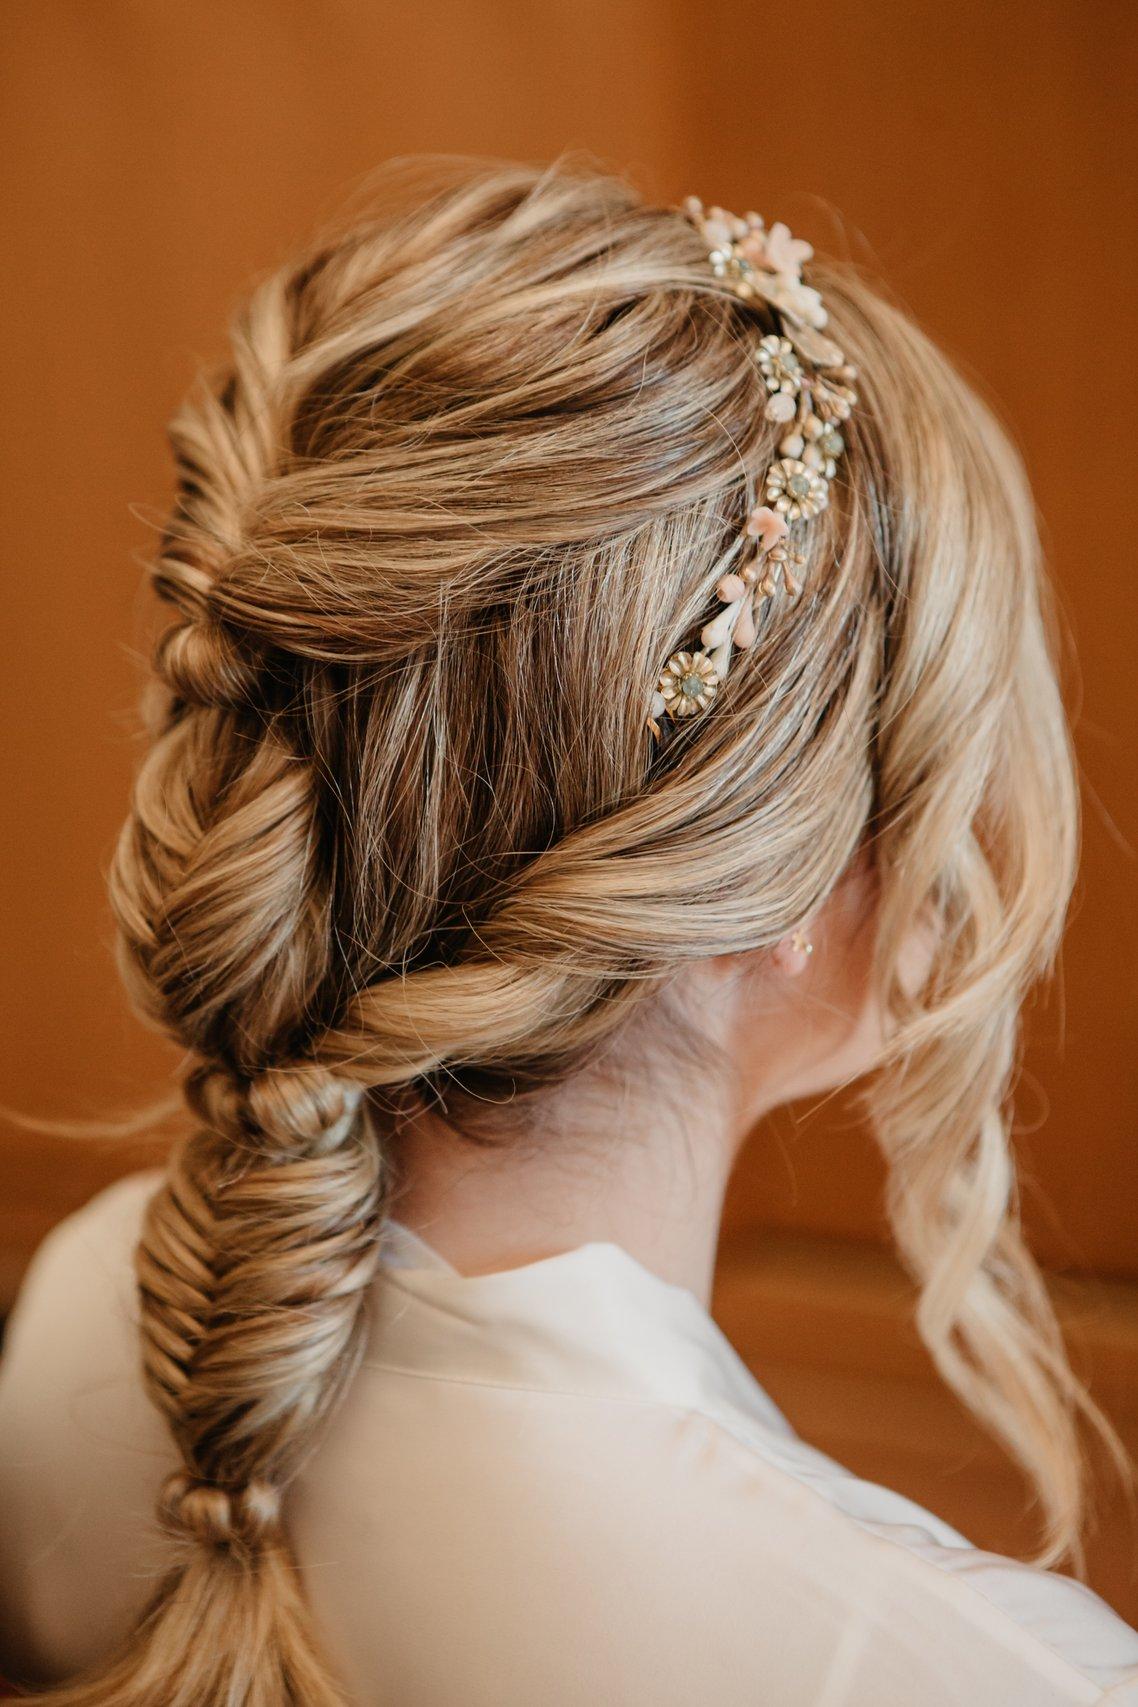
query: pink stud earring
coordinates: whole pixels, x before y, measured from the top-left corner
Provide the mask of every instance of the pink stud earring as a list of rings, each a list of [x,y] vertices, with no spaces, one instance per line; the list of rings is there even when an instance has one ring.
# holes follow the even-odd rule
[[[804,971],[813,952],[813,944],[801,928],[796,928],[789,936],[781,939],[775,947],[773,953],[776,964],[786,973],[791,976],[797,976]]]

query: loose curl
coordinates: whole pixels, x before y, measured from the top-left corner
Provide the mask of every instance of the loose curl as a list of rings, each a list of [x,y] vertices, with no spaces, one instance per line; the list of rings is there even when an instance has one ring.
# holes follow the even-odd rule
[[[988,412],[923,336],[846,266],[814,267],[861,392],[832,509],[810,529],[805,597],[771,606],[709,714],[653,742],[645,721],[660,663],[697,628],[773,449],[761,378],[742,348],[756,318],[716,282],[690,225],[605,175],[562,166],[458,168],[409,198],[394,174],[371,208],[259,283],[235,321],[226,369],[202,381],[171,427],[181,486],[153,577],[178,618],[156,647],[152,739],[110,873],[124,973],[139,1009],[191,1053],[185,1091],[196,1122],[149,1207],[137,1255],[146,1379],[184,1460],[160,1494],[160,1517],[181,1550],[128,1647],[97,1680],[55,1693],[55,1702],[333,1707],[344,1699],[311,1631],[280,1516],[280,1497],[352,1374],[363,1340],[400,1107],[428,1091],[455,1107],[501,1091],[521,1109],[581,1068],[696,958],[768,947],[828,897],[860,850],[871,849],[882,892],[877,977],[898,1029],[865,1094],[890,1170],[889,1206],[900,1252],[921,1285],[919,1327],[942,1373],[1033,1477],[1044,1505],[1044,1559],[1076,1544],[1081,1502],[1077,1414],[1109,1429],[1069,1371],[1044,1289],[1018,1232],[1006,1104],[1024,990],[1051,964],[1074,875],[1077,819],[1072,763],[1045,629],[1032,507],[1017,458]],[[941,941],[926,987],[906,998],[894,974],[901,942],[931,906]]]

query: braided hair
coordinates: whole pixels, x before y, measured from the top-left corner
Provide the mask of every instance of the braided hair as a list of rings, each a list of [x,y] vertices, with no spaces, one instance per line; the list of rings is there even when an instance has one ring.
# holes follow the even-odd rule
[[[233,324],[231,359],[197,386],[170,430],[180,486],[152,578],[176,618],[158,642],[147,712],[152,739],[110,874],[122,969],[139,1011],[187,1050],[186,1099],[194,1121],[149,1206],[137,1254],[145,1376],[183,1461],[157,1495],[175,1557],[129,1645],[97,1678],[55,1693],[57,1703],[185,1707],[330,1707],[344,1698],[309,1621],[282,1519],[282,1498],[351,1377],[363,1344],[401,1112],[415,1096],[519,1110],[577,1070],[703,955],[765,949],[824,900],[868,841],[882,874],[882,988],[899,1021],[896,1073],[875,1083],[871,1112],[892,1169],[890,1204],[901,1252],[924,1287],[920,1326],[946,1376],[1019,1457],[1043,1492],[1052,1548],[1071,1542],[1080,1504],[1071,1415],[1083,1404],[1017,1226],[1004,1106],[1020,1000],[1057,943],[1074,862],[1072,770],[1041,612],[1030,504],[1014,457],[989,415],[904,317],[837,265],[824,278],[838,338],[862,375],[843,479],[812,539],[801,601],[767,607],[757,641],[708,716],[654,743],[645,721],[660,664],[698,623],[773,446],[762,377],[743,351],[745,308],[718,285],[688,224],[593,170],[474,167],[443,175],[409,201],[395,178],[370,209],[258,283]],[[943,950],[925,991],[906,998],[892,975],[892,951],[930,900],[943,917]]]

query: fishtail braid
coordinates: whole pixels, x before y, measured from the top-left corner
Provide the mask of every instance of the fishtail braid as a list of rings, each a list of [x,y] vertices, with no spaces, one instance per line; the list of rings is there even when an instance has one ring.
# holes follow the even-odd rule
[[[137,1255],[146,1378],[182,1458],[158,1499],[178,1556],[125,1653],[95,1680],[53,1697],[77,1707],[339,1707],[343,1697],[318,1651],[284,1533],[280,1500],[359,1357],[404,1101],[437,1092],[447,1113],[487,1106],[499,1137],[526,1098],[570,1076],[640,1007],[655,1026],[669,1010],[644,1000],[707,956],[764,950],[821,906],[863,854],[879,888],[877,993],[897,1028],[866,1099],[892,1174],[888,1200],[899,1248],[923,1287],[918,1324],[947,1378],[1023,1463],[1043,1497],[1050,1558],[1077,1537],[1081,1496],[1074,1420],[1103,1421],[1070,1371],[1017,1221],[1006,1106],[1019,1004],[1057,944],[1074,869],[1073,769],[1043,620],[1032,504],[1007,440],[927,340],[848,269],[816,267],[838,339],[863,376],[832,501],[812,525],[800,601],[765,604],[759,633],[707,715],[650,743],[646,721],[661,663],[698,628],[781,436],[753,349],[754,318],[716,277],[690,224],[594,171],[460,167],[409,210],[395,197],[261,283],[234,327],[232,365],[193,394],[171,427],[181,486],[153,576],[178,618],[158,643],[147,717],[152,739],[110,874],[123,972],[140,1011],[191,1054],[184,1090],[196,1122],[149,1207]],[[936,966],[915,995],[898,978],[902,945],[931,910],[939,929]],[[697,1055],[704,1036],[678,1001],[676,1035]]]
[[[290,747],[281,718],[264,717],[265,661],[209,611],[212,580],[240,542],[245,493],[270,475],[276,455],[274,409],[288,352],[283,298],[272,280],[255,298],[236,330],[234,370],[220,396],[206,386],[173,425],[182,489],[154,582],[182,615],[158,642],[154,665],[167,694],[110,872],[122,968],[140,1008],[198,1056],[183,1087],[198,1126],[179,1146],[148,1209],[136,1254],[145,1376],[183,1458],[159,1491],[158,1514],[181,1552],[142,1620],[145,1637],[91,1692],[66,1693],[59,1700],[163,1702],[168,1707],[239,1701],[333,1703],[342,1699],[315,1650],[280,1521],[281,1493],[357,1362],[363,1341],[365,1297],[376,1266],[388,1174],[374,1135],[359,1118],[360,1089],[314,1060],[279,1065],[280,1052],[295,1050],[329,965],[328,890],[311,765]],[[193,1645],[179,1662],[180,1632],[193,1624]]]

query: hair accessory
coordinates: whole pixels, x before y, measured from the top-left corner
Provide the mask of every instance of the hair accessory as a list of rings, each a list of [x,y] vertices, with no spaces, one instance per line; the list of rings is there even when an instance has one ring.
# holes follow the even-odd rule
[[[798,549],[802,529],[828,506],[830,484],[845,446],[840,428],[858,400],[852,387],[857,375],[836,343],[823,332],[828,317],[819,292],[802,281],[801,270],[814,251],[779,222],[767,229],[757,213],[739,217],[690,196],[681,211],[706,241],[712,271],[740,301],[771,311],[778,329],[759,338],[751,353],[768,394],[763,417],[785,428],[773,460],[758,483],[764,498],[748,515],[738,543],[736,566],[716,583],[719,610],[701,629],[698,646],[675,652],[663,668],[653,697],[647,727],[659,737],[661,717],[685,718],[708,708],[726,675],[734,648],[748,648],[756,638],[756,608],[781,590],[792,600],[799,596],[805,554]]]

